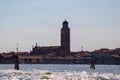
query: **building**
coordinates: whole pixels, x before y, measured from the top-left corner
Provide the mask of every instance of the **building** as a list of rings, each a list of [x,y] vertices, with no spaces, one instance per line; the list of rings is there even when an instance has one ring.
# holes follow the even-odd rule
[[[90,64],[94,59],[96,65],[97,64],[120,64],[120,48],[112,49],[112,50],[105,48],[103,48],[98,50],[92,51],[94,52],[84,51],[82,50],[78,52],[71,52],[70,47],[70,28],[68,27],[68,23],[66,20],[62,23],[61,34],[61,38],[60,42],[61,40],[61,45],[59,46],[38,46],[36,42],[36,46],[31,49],[33,50],[29,53],[30,52],[20,52],[16,51],[18,52],[1,53],[0,56],[0,64],[11,64],[15,63],[16,56],[20,57],[19,58],[20,63],[35,64]]]
[[[66,20],[62,23],[61,34],[61,45],[59,46],[42,46],[42,47],[37,45],[36,43],[36,46],[32,48],[31,54],[34,55],[38,54],[42,54],[45,55],[43,54],[53,53],[53,52],[58,54],[59,55],[65,55],[70,53],[70,28],[68,27],[68,23]]]
[[[68,22],[66,20],[63,22],[63,26],[61,30],[61,48],[63,49],[63,53],[65,50],[65,53],[70,53],[70,30],[68,26]]]

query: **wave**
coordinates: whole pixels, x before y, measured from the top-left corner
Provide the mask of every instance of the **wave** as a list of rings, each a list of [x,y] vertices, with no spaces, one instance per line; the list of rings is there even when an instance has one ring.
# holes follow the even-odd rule
[[[72,71],[56,72],[44,70],[38,70],[34,69],[30,71],[13,70],[8,69],[9,70],[0,70],[0,80],[120,80],[120,74],[106,73],[108,72],[104,73],[100,73],[92,70],[88,72],[86,71]]]

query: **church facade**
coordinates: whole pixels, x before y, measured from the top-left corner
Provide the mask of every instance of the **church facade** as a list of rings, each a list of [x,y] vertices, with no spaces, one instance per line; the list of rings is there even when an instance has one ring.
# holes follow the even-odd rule
[[[60,42],[61,40],[61,45],[59,46],[42,46],[42,47],[37,45],[36,43],[36,46],[32,48],[31,54],[34,54],[32,55],[37,54],[44,54],[55,53],[59,55],[63,55],[71,53],[70,52],[70,28],[68,26],[68,21],[65,20],[62,24],[61,33],[61,38]]]

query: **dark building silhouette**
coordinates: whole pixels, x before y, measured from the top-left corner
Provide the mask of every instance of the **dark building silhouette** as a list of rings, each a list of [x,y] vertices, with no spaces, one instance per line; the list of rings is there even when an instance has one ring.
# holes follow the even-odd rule
[[[31,54],[43,54],[54,53],[52,52],[56,53],[60,55],[64,55],[70,53],[70,30],[68,26],[68,22],[65,20],[62,25],[61,34],[61,46],[42,46],[42,47],[37,45],[37,43],[35,47],[33,47],[33,50],[32,48]]]
[[[61,30],[61,48],[62,48],[66,51],[64,52],[70,53],[70,30],[68,26],[68,22],[66,20],[63,22],[63,26]]]

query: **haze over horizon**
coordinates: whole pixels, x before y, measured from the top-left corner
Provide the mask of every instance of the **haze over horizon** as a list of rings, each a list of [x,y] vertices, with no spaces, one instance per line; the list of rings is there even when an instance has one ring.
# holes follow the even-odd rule
[[[66,19],[69,23],[69,27],[71,30],[71,51],[79,51],[81,50],[81,46],[83,46],[83,50],[93,51],[94,50],[102,48],[110,48],[108,49],[120,48],[120,35],[119,37],[120,31],[120,0],[51,0],[53,1],[47,0],[0,0],[0,53],[5,52],[16,51],[16,46],[17,42],[19,44],[18,49],[19,47],[19,51],[29,51],[33,48],[31,47],[36,44],[36,42],[41,46],[60,46],[60,30],[62,27],[62,22]]]

